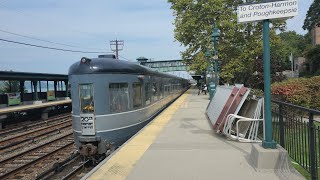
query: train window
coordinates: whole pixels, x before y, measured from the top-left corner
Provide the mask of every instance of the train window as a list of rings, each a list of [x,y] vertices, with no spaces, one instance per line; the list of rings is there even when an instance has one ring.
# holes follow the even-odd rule
[[[80,99],[81,113],[93,113],[94,111],[94,107],[93,90],[93,84],[80,84],[79,87],[80,95]]]
[[[152,95],[152,101],[154,102],[158,101],[158,95],[159,91],[156,83],[152,83],[152,90],[151,88],[152,92],[151,91]]]
[[[113,83],[109,84],[110,103],[110,112],[112,113],[116,113],[128,111],[130,109],[129,106],[129,97],[128,84],[126,83]]]
[[[142,88],[141,83],[133,83],[133,108],[136,109],[141,107],[142,105]]]
[[[151,92],[150,83],[145,83],[145,98],[146,102],[145,100],[147,106],[148,105],[151,103]]]
[[[163,97],[164,90],[163,89],[163,82],[162,78],[159,78],[159,95],[161,100]]]
[[[164,95],[165,97],[169,95],[170,93],[170,85],[164,85]]]

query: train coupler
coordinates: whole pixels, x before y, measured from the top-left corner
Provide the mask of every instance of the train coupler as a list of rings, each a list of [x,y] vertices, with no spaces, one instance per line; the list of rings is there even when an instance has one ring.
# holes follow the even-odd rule
[[[82,145],[81,145],[79,149],[80,154],[84,156],[93,156],[97,154],[97,146],[94,145],[90,143]]]

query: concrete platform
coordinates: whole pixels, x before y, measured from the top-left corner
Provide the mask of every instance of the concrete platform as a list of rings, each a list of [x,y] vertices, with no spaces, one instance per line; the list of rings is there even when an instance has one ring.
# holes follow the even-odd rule
[[[209,101],[206,95],[197,95],[197,90],[189,90],[189,91],[181,97],[147,126],[132,138],[110,157],[103,162],[85,177],[82,179],[104,179],[153,180],[177,180],[175,179],[188,180],[217,179],[257,179],[261,180],[286,179],[305,179],[298,172],[291,168],[278,170],[257,170],[253,167],[250,159],[250,155],[252,144],[229,141],[224,137],[216,134],[211,128],[211,126],[205,116],[205,110]]]
[[[65,99],[63,100],[51,101],[43,103],[40,101],[35,102],[34,104],[26,105],[22,105],[14,106],[3,108],[0,109],[0,114],[4,114],[13,112],[22,111],[33,109],[42,108],[53,106],[68,104],[71,104],[71,99]]]

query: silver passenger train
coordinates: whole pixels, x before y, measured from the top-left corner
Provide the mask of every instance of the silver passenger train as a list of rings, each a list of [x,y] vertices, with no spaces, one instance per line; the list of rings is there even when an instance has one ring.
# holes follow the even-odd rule
[[[144,126],[159,112],[188,88],[188,80],[163,73],[156,72],[143,66],[133,63],[112,58],[96,58],[90,59],[82,57],[81,61],[74,63],[69,69],[69,81],[71,85],[72,109],[72,123],[76,145],[80,153],[85,156],[89,156],[102,155],[111,149],[121,145]]]

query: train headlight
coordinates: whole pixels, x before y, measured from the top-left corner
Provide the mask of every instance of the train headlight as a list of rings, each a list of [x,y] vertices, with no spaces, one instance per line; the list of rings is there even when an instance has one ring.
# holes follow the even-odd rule
[[[85,57],[82,57],[81,59],[81,63],[87,63],[91,61],[92,60]]]

